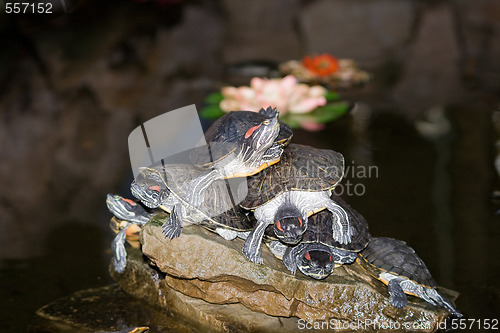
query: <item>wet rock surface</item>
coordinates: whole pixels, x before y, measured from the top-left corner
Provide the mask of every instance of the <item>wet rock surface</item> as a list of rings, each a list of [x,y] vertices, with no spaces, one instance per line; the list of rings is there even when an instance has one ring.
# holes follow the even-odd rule
[[[128,254],[127,267],[122,274],[116,273],[110,266],[110,273],[124,291],[164,311],[168,311],[181,321],[185,319],[192,323],[198,323],[200,331],[247,332],[275,332],[279,331],[292,332],[296,331],[298,318],[279,318],[252,311],[241,304],[236,303],[230,304],[213,304],[201,299],[188,296],[170,287],[167,281],[172,281],[166,275],[153,268],[148,264],[149,260],[145,258],[139,250],[128,248]]]
[[[149,327],[149,332],[199,332],[198,327],[187,323],[178,318],[174,320],[170,313],[148,306],[145,302],[131,296],[114,284],[106,287],[88,289],[79,291],[69,296],[58,299],[44,306],[37,311],[35,321],[28,327],[28,332],[52,332],[70,332],[74,333],[97,332],[127,332],[135,327]]]
[[[396,309],[389,302],[387,287],[369,276],[356,264],[337,268],[331,276],[319,282],[297,273],[295,277],[287,271],[282,262],[274,257],[267,248],[263,249],[264,265],[256,265],[246,260],[241,253],[242,240],[226,241],[217,235],[197,226],[186,227],[179,238],[168,240],[163,236],[159,221],[154,219],[144,227],[141,234],[142,248],[144,259],[130,251],[127,267],[123,274],[117,274],[111,269],[112,276],[124,290],[133,295],[146,300],[148,304],[154,304],[188,316],[224,332],[235,325],[246,331],[268,331],[298,329],[299,318],[304,322],[321,322],[328,321],[342,326],[348,331],[353,329],[364,330],[400,327],[418,327],[420,331],[435,331],[438,323],[447,317],[447,311],[432,306],[414,297],[409,297],[409,305],[402,309]],[[440,289],[444,294],[453,300],[457,296],[453,292]],[[362,327],[364,323],[372,323],[379,326]],[[152,266],[145,264],[146,257]]]

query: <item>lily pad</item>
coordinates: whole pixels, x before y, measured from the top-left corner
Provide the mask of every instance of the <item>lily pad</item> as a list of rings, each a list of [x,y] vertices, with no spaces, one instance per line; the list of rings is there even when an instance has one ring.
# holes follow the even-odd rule
[[[311,113],[315,120],[320,123],[327,123],[332,121],[338,118],[343,115],[348,111],[349,107],[349,103],[344,101],[345,102],[339,102],[326,105],[318,108]]]
[[[220,117],[226,113],[217,105],[209,105],[202,109],[200,113],[200,116],[207,119],[216,119]]]
[[[341,97],[340,96],[338,93],[331,91],[327,91],[327,92],[324,97],[325,97],[326,101],[329,102],[336,101],[340,100]]]

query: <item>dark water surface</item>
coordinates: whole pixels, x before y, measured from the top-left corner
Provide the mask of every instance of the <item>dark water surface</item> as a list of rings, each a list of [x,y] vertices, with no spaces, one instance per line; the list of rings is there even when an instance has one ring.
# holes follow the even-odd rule
[[[491,197],[499,183],[493,164],[494,135],[491,124],[491,113],[472,110],[465,106],[448,109],[446,114],[451,124],[451,131],[434,140],[424,139],[416,130],[412,123],[394,112],[378,110],[366,122],[366,129],[360,131],[352,117],[345,117],[329,125],[326,130],[314,133],[297,130],[293,142],[334,149],[343,153],[349,168],[343,183],[343,198],[368,219],[371,235],[392,237],[406,241],[424,260],[436,281],[442,286],[461,292],[456,307],[470,319],[500,318],[500,265],[498,243],[500,236],[499,216],[494,214],[499,208]],[[68,222],[49,231],[44,250],[40,257],[23,260],[1,261],[0,272],[3,286],[0,290],[1,332],[22,332],[32,320],[38,308],[58,298],[69,295],[77,290],[102,286],[113,283],[107,272],[112,235],[107,226],[110,216],[106,211],[104,196],[101,205],[95,209],[101,211],[99,221],[85,225]],[[122,194],[127,195],[127,179]]]

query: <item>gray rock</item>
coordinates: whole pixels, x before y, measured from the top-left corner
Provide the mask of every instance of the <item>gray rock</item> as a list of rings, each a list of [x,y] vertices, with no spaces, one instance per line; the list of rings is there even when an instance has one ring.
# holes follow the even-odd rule
[[[143,257],[141,251],[129,247],[127,266],[123,273],[119,274],[110,266],[110,275],[117,281],[121,288],[130,294],[142,299],[147,303],[160,308],[166,309],[177,317],[180,317],[192,323],[196,323],[203,328],[203,331],[246,332],[275,332],[281,330],[288,332],[296,331],[298,318],[279,318],[252,311],[239,303],[213,304],[202,299],[188,296],[170,287],[168,283],[172,283],[173,278],[165,275],[150,267]]]
[[[150,306],[126,293],[115,284],[109,286],[80,290],[69,296],[58,299],[40,308],[36,313],[36,317],[30,324],[27,332],[49,332],[56,333],[60,332],[85,333],[91,332],[112,333],[131,333],[134,327],[150,327],[150,333],[157,332],[198,332],[199,326],[178,320],[172,314]]]
[[[283,324],[294,328],[300,322],[321,322],[328,321],[342,325],[349,330],[353,327],[362,328],[363,323],[396,327],[400,325],[420,325],[427,328],[421,331],[434,331],[437,324],[447,317],[447,312],[410,296],[409,306],[398,310],[390,304],[386,285],[368,276],[358,264],[340,267],[327,279],[319,281],[301,275],[293,276],[286,269],[281,261],[277,259],[264,247],[263,252],[264,265],[256,265],[246,260],[241,253],[243,242],[239,240],[227,241],[212,233],[197,226],[186,227],[180,237],[170,240],[164,238],[159,221],[153,220],[146,225],[141,233],[142,251],[158,270],[153,270],[137,261],[138,257],[130,256],[126,270],[121,276],[111,269],[112,276],[124,290],[153,304],[176,311],[188,313],[190,317],[226,330],[225,321],[240,323],[248,332],[257,329],[250,323],[261,323],[259,330],[275,326],[277,316]],[[222,310],[231,305],[246,316],[236,316],[229,311],[229,317],[216,324]],[[208,303],[221,305],[207,307]]]

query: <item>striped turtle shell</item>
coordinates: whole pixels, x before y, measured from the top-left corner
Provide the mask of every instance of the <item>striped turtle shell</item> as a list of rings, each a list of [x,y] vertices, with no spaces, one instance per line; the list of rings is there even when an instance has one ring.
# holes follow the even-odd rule
[[[403,241],[390,238],[381,237],[379,238],[371,238],[366,248],[360,254],[360,258],[369,265],[364,265],[373,276],[378,277],[379,273],[383,271],[404,277],[414,281],[419,284],[424,286],[433,288],[437,287],[437,283],[433,279],[423,260],[416,254],[414,250]]]
[[[298,144],[290,144],[285,149],[279,162],[266,168],[257,174],[248,178],[248,194],[239,205],[246,209],[254,209],[266,203],[282,193],[295,190],[306,191],[323,191],[332,189],[342,180],[344,173],[344,158],[342,154],[332,150],[320,149]]]
[[[269,117],[265,110],[260,112],[246,111],[231,111],[217,120],[210,127],[205,134],[205,139],[208,145],[208,154],[205,146],[195,149],[191,156],[191,161],[196,165],[203,168],[208,168],[212,167],[214,163],[218,162],[232,153],[237,153],[240,146],[240,141],[246,132],[251,128],[260,124]],[[279,122],[280,126],[280,130],[278,135],[274,142],[273,146],[278,145],[283,148],[288,144],[291,139],[293,134],[291,128],[283,122]]]

